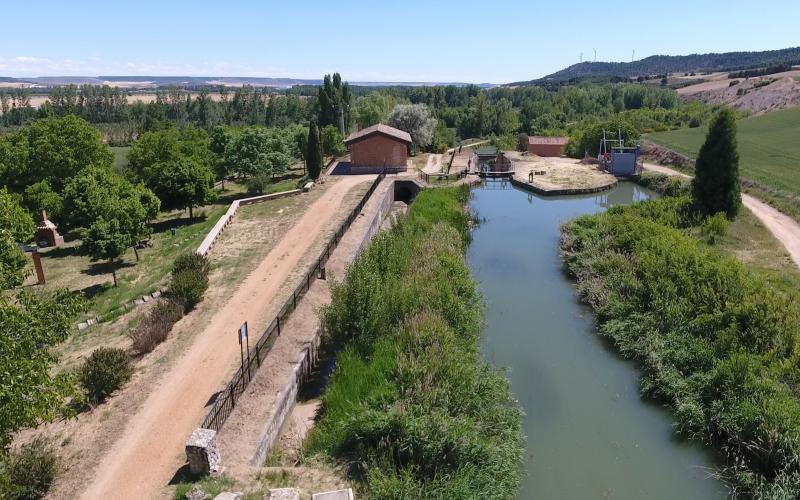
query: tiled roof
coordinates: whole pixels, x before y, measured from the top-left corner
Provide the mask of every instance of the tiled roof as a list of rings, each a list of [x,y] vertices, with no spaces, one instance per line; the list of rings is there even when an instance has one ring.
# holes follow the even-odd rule
[[[383,134],[397,139],[407,143],[413,142],[409,133],[389,126],[384,124],[378,124],[363,129],[354,133],[350,134],[344,142],[348,144],[374,134]]]

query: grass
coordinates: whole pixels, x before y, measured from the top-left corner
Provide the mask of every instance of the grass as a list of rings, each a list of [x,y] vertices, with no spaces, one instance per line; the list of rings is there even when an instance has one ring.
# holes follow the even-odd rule
[[[740,160],[740,171],[746,191],[760,198],[796,219],[800,220],[800,139],[800,107],[744,119],[738,122],[738,137]],[[705,138],[706,128],[695,128],[653,133],[648,135],[649,140],[690,157],[695,158]]]
[[[121,306],[166,284],[173,261],[177,256],[194,250],[217,221],[225,212],[232,200],[247,196],[243,185],[235,183],[226,183],[226,190],[219,193],[219,198],[215,203],[195,210],[195,217],[190,220],[183,211],[162,212],[153,224],[152,247],[139,250],[139,259],[137,263],[133,249],[128,250],[117,265],[118,287],[112,286],[111,267],[107,262],[91,262],[88,257],[80,253],[76,241],[70,242],[67,246],[43,251],[42,260],[47,280],[44,290],[53,290],[65,287],[82,292],[89,300],[88,317],[99,316],[104,319],[110,319],[124,312]],[[286,179],[270,186],[272,191],[281,191],[294,188],[296,180]],[[26,285],[30,285],[36,281],[31,276]],[[172,236],[170,228],[176,228],[176,235]]]

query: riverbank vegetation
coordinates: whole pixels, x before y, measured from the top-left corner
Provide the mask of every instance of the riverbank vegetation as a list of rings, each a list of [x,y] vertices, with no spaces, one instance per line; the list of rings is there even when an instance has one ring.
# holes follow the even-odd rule
[[[379,235],[349,269],[343,281],[334,285],[332,303],[324,312],[324,324],[331,338],[341,345],[336,369],[324,395],[322,416],[306,442],[306,456],[320,455],[350,464],[348,473],[366,493],[377,498],[515,498],[520,481],[523,446],[520,411],[512,398],[507,379],[480,359],[478,347],[482,318],[481,300],[463,257],[468,238],[469,216],[464,212],[469,193],[466,187],[422,191],[407,216],[390,231]]]
[[[800,487],[800,404],[798,356],[800,341],[800,311],[796,287],[775,286],[773,277],[748,268],[703,237],[704,220],[695,215],[694,204],[685,187],[674,196],[625,207],[616,207],[603,214],[582,217],[562,227],[561,248],[566,268],[577,279],[579,294],[597,313],[600,333],[612,339],[622,355],[637,360],[643,369],[642,392],[667,404],[675,413],[677,433],[688,438],[702,440],[716,446],[726,459],[726,467],[720,473],[738,493],[764,498],[790,498]]]

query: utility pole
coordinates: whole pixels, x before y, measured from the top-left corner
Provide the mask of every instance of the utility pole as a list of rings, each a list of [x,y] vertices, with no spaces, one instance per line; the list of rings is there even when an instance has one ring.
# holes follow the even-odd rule
[[[635,48],[632,52],[632,55],[631,62],[634,62],[635,58]]]
[[[596,49],[593,49],[594,53],[594,62],[597,62],[597,53]]]
[[[582,60],[583,54],[581,51],[580,56],[580,61],[582,64]]]

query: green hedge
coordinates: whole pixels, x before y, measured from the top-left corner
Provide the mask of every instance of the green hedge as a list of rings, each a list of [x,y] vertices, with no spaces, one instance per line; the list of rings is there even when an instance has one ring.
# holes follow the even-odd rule
[[[800,488],[800,369],[799,365],[800,317],[796,293],[789,297],[746,269],[741,263],[703,244],[680,228],[693,226],[689,197],[673,197],[612,209],[601,215],[582,217],[563,226],[561,248],[567,270],[577,279],[579,294],[596,310],[601,334],[611,337],[623,355],[637,360],[643,369],[642,392],[666,402],[675,413],[677,431],[684,436],[712,443],[726,456],[728,466],[719,473],[739,492],[765,498],[794,498]]]
[[[334,285],[332,304],[323,312],[327,332],[343,346],[337,356],[337,367],[323,397],[323,416],[308,439],[306,453],[330,456],[350,465],[349,472],[367,494],[376,498],[515,498],[520,481],[523,452],[520,410],[512,397],[507,379],[482,361],[478,348],[482,319],[481,299],[464,260],[464,250],[469,238],[469,216],[463,211],[470,192],[465,188],[426,190],[419,194],[408,216],[389,232],[380,234],[350,268],[343,282]]]

